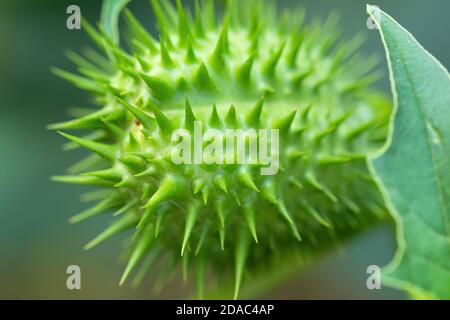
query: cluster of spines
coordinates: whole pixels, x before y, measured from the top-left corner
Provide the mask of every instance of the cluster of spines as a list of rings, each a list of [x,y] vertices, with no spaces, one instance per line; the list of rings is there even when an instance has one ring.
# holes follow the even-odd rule
[[[130,13],[126,12],[128,24],[132,33],[132,47],[135,52],[133,56],[113,43],[100,28],[100,33],[86,23],[85,28],[94,40],[105,52],[112,64],[112,68],[99,56],[90,54],[96,64],[71,52],[70,58],[80,65],[80,71],[86,78],[56,70],[57,74],[75,83],[78,87],[94,92],[105,105],[103,109],[78,119],[50,126],[54,129],[95,129],[94,133],[82,138],[62,133],[69,140],[94,152],[100,157],[90,157],[77,168],[84,170],[95,168],[102,158],[113,165],[109,168],[91,171],[77,176],[55,177],[57,181],[110,187],[116,190],[94,207],[73,217],[71,221],[76,222],[89,218],[113,208],[118,208],[114,215],[124,215],[87,245],[87,250],[116,234],[137,226],[136,245],[123,276],[121,284],[143,258],[160,234],[164,216],[161,212],[169,210],[164,204],[175,201],[182,207],[185,200],[188,204],[178,225],[184,220],[181,250],[183,270],[186,275],[189,241],[200,216],[208,214],[210,204],[217,217],[218,233],[221,250],[225,250],[225,229],[230,203],[241,211],[247,232],[239,231],[235,240],[235,297],[239,290],[246,259],[249,252],[249,237],[258,243],[256,210],[263,208],[254,197],[263,199],[272,205],[289,227],[297,241],[302,239],[294,218],[281,194],[280,179],[287,181],[301,192],[322,194],[330,203],[330,209],[340,200],[351,211],[360,213],[361,209],[357,202],[347,197],[336,196],[307,166],[336,165],[351,162],[364,174],[364,166],[357,163],[362,156],[355,153],[350,144],[337,146],[346,150],[337,156],[332,149],[320,155],[321,143],[326,136],[333,136],[352,114],[352,110],[341,109],[336,112],[325,109],[335,117],[322,122],[329,114],[312,116],[313,103],[306,104],[298,110],[296,105],[282,119],[274,120],[274,106],[281,102],[289,104],[298,96],[302,102],[309,98],[303,83],[305,79],[316,74],[316,70],[299,68],[299,51],[307,42],[307,34],[294,35],[288,43],[280,40],[272,54],[262,58],[258,48],[260,35],[285,37],[287,26],[282,23],[278,29],[260,25],[256,17],[246,29],[238,22],[234,5],[228,10],[221,29],[217,29],[212,0],[202,10],[197,2],[194,20],[183,8],[181,1],[177,1],[177,11],[166,1],[152,1],[161,34],[159,44]],[[280,173],[283,178],[262,179],[254,174],[253,167],[239,167],[231,173],[213,174],[208,184],[204,176],[198,177],[198,169],[174,167],[164,156],[165,147],[173,130],[182,126],[190,130],[198,116],[195,111],[197,105],[204,106],[205,101],[213,102],[209,117],[202,111],[201,118],[206,117],[207,126],[215,128],[277,128],[288,143],[283,146],[282,171],[296,169],[299,163],[307,167],[300,173]],[[232,56],[230,43],[236,45],[236,40],[230,37],[231,26],[236,33],[242,29],[249,35],[250,51],[248,58]],[[328,75],[314,83],[313,92],[318,95],[317,87],[329,80],[335,80],[337,71],[352,48],[342,46],[331,61]],[[340,139],[347,142],[378,125],[383,126],[384,114],[349,128]],[[331,218],[325,218],[306,197],[298,204],[317,224],[332,230]],[[245,113],[241,115],[239,103],[255,100],[255,95],[265,95],[269,105],[263,114],[264,99],[259,99],[254,106],[245,108]],[[193,251],[197,256],[209,231],[205,226],[198,237],[198,244]],[[375,212],[384,213],[377,206],[377,193],[369,187],[371,202]],[[332,36],[316,46],[322,53],[333,45]],[[290,68],[285,80],[275,76],[282,60],[284,68]],[[365,87],[367,79],[352,80],[352,91]],[[198,257],[199,288],[201,293],[204,261]],[[202,43],[210,44],[212,38],[216,42],[212,51],[206,46],[202,50]],[[235,104],[226,109],[222,105],[231,100]],[[173,53],[185,57],[181,60],[174,59]],[[154,247],[158,250],[168,249],[162,245]],[[241,199],[240,190],[244,190],[245,199]],[[174,37],[173,24],[178,26]],[[239,228],[239,222],[232,227]],[[341,92],[333,92],[337,97]],[[253,198],[253,202],[244,201]]]
[[[231,4],[221,29],[215,23],[207,22],[216,20],[215,16],[209,16],[214,10],[212,1],[208,1],[205,11],[209,15],[201,16],[200,5],[196,5],[195,21],[183,8],[179,0],[177,4],[178,14],[165,3],[157,1],[152,1],[161,34],[159,42],[149,34],[128,10],[126,15],[131,34],[132,55],[114,44],[101,29],[99,33],[85,21],[85,30],[106,53],[116,69],[121,71],[122,75],[135,83],[144,83],[150,90],[152,98],[165,106],[179,106],[183,95],[198,91],[200,96],[206,92],[219,102],[238,96],[250,97],[254,99],[263,92],[267,95],[273,93],[281,99],[294,98],[305,94],[306,87],[301,85],[308,79],[312,79],[309,89],[315,92],[332,80],[337,82],[342,92],[353,91],[365,86],[373,80],[374,74],[365,77],[360,74],[341,73],[344,60],[352,55],[360,43],[360,37],[355,38],[351,45],[339,46],[332,50],[336,38],[335,19],[331,17],[322,29],[317,26],[311,28],[310,32],[301,29],[302,18],[293,17],[277,30],[275,25],[269,25],[275,19],[256,15],[250,26],[244,24],[231,12],[236,11],[236,5]],[[58,70],[58,74],[73,82],[80,87],[100,94],[131,95],[135,98],[142,98],[148,94],[142,94],[134,89],[130,91],[128,82],[118,87],[105,72],[79,56],[71,54],[71,58],[81,65],[80,71],[86,78]],[[269,50],[259,48],[257,44],[263,40],[275,48]],[[309,49],[313,45],[321,53],[316,58]],[[253,44],[247,47],[234,41],[247,42]],[[231,32],[242,38],[230,38]],[[238,30],[246,30],[244,35],[239,34]],[[206,29],[213,30],[205,34]],[[255,7],[262,6],[255,2]],[[365,65],[372,67],[372,62]],[[360,77],[355,80],[355,75]]]

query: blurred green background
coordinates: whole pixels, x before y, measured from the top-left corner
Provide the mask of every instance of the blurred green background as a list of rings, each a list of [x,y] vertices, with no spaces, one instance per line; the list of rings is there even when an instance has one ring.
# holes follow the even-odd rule
[[[76,225],[68,225],[67,218],[86,207],[79,199],[79,195],[87,189],[50,182],[48,176],[64,173],[65,169],[81,157],[81,151],[61,152],[63,139],[55,133],[44,129],[47,124],[67,119],[67,107],[90,107],[90,96],[48,72],[51,65],[70,70],[75,70],[63,53],[68,48],[79,51],[90,44],[83,31],[71,31],[66,28],[66,8],[73,3],[79,5],[83,15],[90,21],[96,21],[100,13],[101,1],[85,0],[44,0],[36,1],[14,0],[0,0],[0,299],[91,298],[112,299],[184,298],[187,290],[186,286],[176,284],[157,295],[152,294],[151,277],[139,288],[119,287],[118,281],[124,265],[118,254],[123,238],[114,239],[89,252],[84,252],[81,247],[105,227],[110,219],[103,217]],[[387,288],[371,291],[366,288],[366,266],[373,264],[382,266],[390,261],[395,251],[395,237],[391,226],[383,225],[351,241],[339,252],[334,252],[324,257],[315,265],[297,272],[271,291],[263,294],[257,298],[324,298],[355,299],[406,298],[402,292]],[[420,42],[446,66],[450,66],[450,44],[448,40],[450,0],[393,0],[375,1],[371,4],[376,4],[392,15],[415,35]],[[302,6],[306,8],[308,20],[315,16],[324,16],[336,9],[342,14],[342,27],[348,36],[362,31],[369,39],[363,49],[366,53],[377,52],[383,60],[379,68],[388,73],[378,32],[366,28],[365,1],[351,0],[331,1],[327,0],[279,1],[279,8]],[[80,265],[82,272],[82,290],[69,291],[66,287],[66,267],[71,264]],[[153,25],[153,17],[147,1],[134,0],[130,6],[149,28]],[[377,85],[388,93],[390,88],[386,74]]]

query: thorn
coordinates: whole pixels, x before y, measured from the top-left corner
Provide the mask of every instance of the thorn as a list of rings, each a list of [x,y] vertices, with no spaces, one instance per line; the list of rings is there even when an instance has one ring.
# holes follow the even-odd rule
[[[163,220],[165,216],[164,212],[158,212],[157,214],[155,230],[155,238],[157,238],[158,237],[160,228]]]
[[[276,122],[275,123],[273,127],[275,129],[279,129],[281,134],[285,134],[290,131],[289,130],[295,118],[297,111],[298,110],[294,110],[285,117],[281,119]]]
[[[102,170],[83,173],[82,172],[81,176],[95,177],[107,180],[114,182],[118,182],[122,180],[122,173],[116,168],[110,168],[108,169]]]
[[[106,39],[98,32],[96,31],[94,27],[90,24],[83,17],[81,21],[82,22],[82,26],[83,30],[85,30],[88,35],[93,41],[100,49],[105,50],[105,43]]]
[[[172,123],[169,118],[166,117],[155,104],[150,101],[149,102],[149,106],[150,108],[153,112],[155,116],[158,126],[163,134],[164,135],[169,135],[173,132],[173,127]]]
[[[332,124],[329,127],[315,134],[313,138],[312,139],[314,143],[319,144],[320,144],[325,137],[331,135],[336,132],[337,128],[337,126]]]
[[[237,175],[237,177],[238,181],[242,183],[243,185],[248,187],[256,192],[260,192],[260,191],[256,185],[251,174],[246,170],[240,170]]]
[[[151,64],[142,57],[141,54],[134,54],[134,56],[139,63],[143,71],[147,72],[148,71],[152,68]]]
[[[59,134],[68,139],[87,149],[91,150],[91,151],[96,153],[102,157],[110,161],[110,162],[114,162],[116,155],[116,146],[114,145],[108,145],[101,143],[88,140],[80,138],[58,131]]]
[[[178,27],[179,45],[180,47],[184,47],[187,43],[187,41],[189,37],[189,25],[188,25],[184,9],[181,0],[177,0],[176,3],[178,14]]]
[[[205,184],[205,181],[201,179],[197,179],[193,181],[194,195],[197,195],[203,188]]]
[[[190,236],[193,228],[198,216],[199,210],[200,209],[199,204],[196,202],[189,206],[186,212],[186,220],[184,233],[182,246],[181,251],[181,256],[183,256],[184,252]]]
[[[215,70],[220,73],[224,72],[225,70],[226,63],[225,62],[225,55],[227,48],[226,49],[227,43],[228,24],[225,22],[221,33],[218,40],[214,51],[211,57],[210,58],[210,63],[214,70]]]
[[[53,176],[52,175],[51,180],[55,182],[59,182],[71,184],[86,185],[91,186],[95,186],[112,187],[113,183],[110,181],[105,180],[95,177],[73,176]]]
[[[151,89],[153,96],[162,101],[166,101],[172,97],[175,91],[175,89],[170,79],[166,79],[165,77],[156,77],[144,74],[145,73],[140,73],[141,78],[143,79],[147,86]]]
[[[157,49],[155,45],[155,42],[153,38],[150,34],[142,25],[131,12],[127,7],[124,11],[129,25],[135,32],[139,37],[140,41],[141,39],[145,45],[150,51],[155,52]]]
[[[357,214],[359,214],[361,213],[361,209],[356,203],[346,196],[343,196],[342,199],[343,203],[353,212]]]
[[[288,30],[290,19],[292,19],[292,18],[287,10],[283,10],[283,11],[279,19],[278,33],[279,36],[283,36]]]
[[[136,181],[132,177],[128,177],[126,178],[125,178],[120,182],[114,185],[115,188],[130,187],[135,187]]]
[[[200,6],[199,1],[200,0],[195,0],[195,26],[196,36],[199,38],[203,38],[205,37],[205,33],[203,23],[203,12]]]
[[[261,10],[261,8],[260,3],[255,3],[255,7],[253,11],[252,9],[251,16],[250,18],[249,16],[249,21],[248,36],[250,37],[254,37],[256,32],[257,32],[260,27],[261,23],[260,24],[261,18],[261,14],[260,16]]]
[[[255,52],[255,55],[258,56],[259,47],[260,41],[260,37],[262,32],[263,26],[264,25],[260,24],[254,30],[253,34],[251,36],[250,34],[251,40],[251,46],[250,48],[252,52]]]
[[[105,92],[105,88],[100,84],[96,81],[85,78],[57,68],[51,68],[52,73],[72,83],[79,88],[85,90],[95,93],[99,94],[103,94]]]
[[[266,84],[265,86],[264,84],[263,90],[263,94],[267,97],[271,97],[275,93],[275,89],[271,86]]]
[[[300,189],[303,189],[304,187],[302,183],[297,179],[293,177],[290,177],[289,180],[293,185]]]
[[[256,243],[258,244],[257,232],[256,231],[255,213],[251,205],[247,204],[243,206],[243,208],[246,221],[251,234]]]
[[[83,67],[79,67],[78,69],[80,73],[92,80],[104,84],[109,84],[110,79],[110,75],[109,74],[105,74],[105,72],[103,71],[91,70],[93,69]]]
[[[349,140],[353,140],[354,139],[364,132],[368,131],[371,127],[375,125],[378,120],[379,119],[373,118],[375,119],[372,119],[355,128],[353,128],[349,131],[346,133],[345,138]]]
[[[219,174],[214,179],[214,184],[226,194],[228,193],[227,184],[225,177],[223,175]]]
[[[198,62],[198,60],[195,54],[192,41],[189,36],[187,43],[187,49],[186,58],[186,62],[190,64],[193,64]]]
[[[104,70],[108,72],[113,73],[114,72],[109,59],[105,57],[101,54],[90,48],[86,48],[85,53],[86,57],[94,63],[99,66]]]
[[[114,67],[120,70],[128,76],[132,78],[134,79],[132,80],[138,80],[139,78],[139,74],[134,67],[125,66],[114,63]],[[108,89],[115,95],[121,97],[125,96],[128,92],[126,90],[120,91],[117,89],[113,90],[111,85],[107,84]]]
[[[225,117],[225,122],[229,128],[238,128],[239,124],[238,122],[238,118],[236,113],[236,109],[234,105],[231,105]]]
[[[104,212],[109,209],[113,208],[121,204],[123,202],[115,195],[112,196],[102,201],[93,207],[82,212],[76,215],[71,217],[69,220],[70,223],[77,223],[95,216]]]
[[[235,272],[234,299],[236,300],[239,294],[241,284],[244,270],[248,253],[249,245],[248,233],[242,230],[241,230],[238,241],[236,242],[235,257]]]
[[[241,201],[237,193],[235,192],[237,191],[232,191],[232,194],[236,202],[239,207],[241,206]]]
[[[221,128],[222,126],[222,121],[218,112],[216,104],[214,102],[209,121],[208,123],[210,127],[215,128]]]
[[[322,225],[326,227],[327,228],[331,228],[331,227],[330,223],[323,218],[321,216],[317,211],[317,210],[312,207],[307,201],[304,201],[304,205],[307,210],[307,212],[311,214],[314,219]]]
[[[132,67],[134,66],[134,62],[133,58],[129,54],[122,50],[122,49],[110,46],[110,49],[119,67]]]
[[[308,151],[297,150],[293,149],[289,149],[287,152],[288,159],[292,161],[293,161],[305,158],[309,155]]]
[[[121,98],[116,97],[117,101],[123,105],[128,111],[136,117],[143,126],[145,128],[148,130],[152,130],[154,128],[155,120],[140,109],[136,108],[138,107],[133,106],[124,100],[120,99]]]
[[[147,226],[150,221],[151,217],[156,213],[156,208],[154,207],[148,207],[144,212],[136,227],[136,229],[140,229],[145,226]]]
[[[170,26],[168,19],[161,7],[159,1],[161,0],[151,0],[151,5],[161,31],[163,30],[167,30]]]
[[[253,52],[248,59],[240,66],[236,69],[236,78],[238,83],[243,86],[247,86],[250,84],[250,80],[251,72],[254,62],[255,58],[255,54]]]
[[[194,255],[197,256],[200,251],[201,247],[202,247],[206,236],[208,231],[209,231],[209,224],[205,224],[200,235],[200,237],[195,250]]]
[[[238,5],[236,5],[236,1],[234,0],[227,0],[226,3],[226,10],[228,19],[227,22],[229,20],[231,25],[235,27],[239,27],[240,26],[239,11],[240,9]]]
[[[143,208],[150,208],[155,206],[159,204],[176,196],[182,192],[184,188],[184,183],[177,178],[170,175],[167,175],[162,181],[158,189],[155,193],[149,200]]]
[[[87,244],[84,246],[84,250],[89,250],[98,245],[104,241],[120,233],[129,229],[135,225],[137,221],[137,217],[134,215],[126,215],[115,222],[105,230]]]
[[[280,213],[285,219],[289,224],[293,233],[294,237],[299,241],[302,241],[302,239],[297,227],[291,216],[288,211],[285,205],[281,200],[280,203],[278,206],[278,210]]]
[[[124,272],[119,283],[121,287],[130,274],[145,255],[148,251],[154,239],[152,232],[142,232],[140,239],[137,240],[136,246],[132,253]]]
[[[109,121],[103,117],[100,117],[101,120],[112,134],[117,137],[120,138],[125,136],[126,132],[126,131],[114,123]]]
[[[310,113],[312,109],[313,103],[311,102],[302,109],[300,116],[301,119],[304,124],[308,122],[308,120]]]
[[[149,252],[145,258],[142,265],[139,270],[135,277],[133,278],[132,285],[133,287],[137,287],[142,281],[148,273],[148,271],[155,261],[159,256],[162,250],[161,247],[155,246],[151,248],[150,248]]]
[[[273,204],[277,206],[279,205],[279,201],[276,194],[275,189],[275,187],[272,181],[271,181],[264,184],[262,190],[262,196],[268,201]]]
[[[302,126],[304,127],[299,127],[293,130],[292,133],[297,139],[301,139],[304,134],[311,128],[307,126]]]
[[[119,97],[123,97],[125,93],[120,89],[113,86],[109,84],[106,84],[106,87],[108,91],[109,92],[115,96]]]
[[[158,188],[148,183],[144,183],[143,188],[142,186],[142,191],[140,197],[138,194],[137,197],[141,199],[140,200],[144,201],[150,197],[150,195],[154,194]]]
[[[138,206],[139,200],[137,199],[131,201],[115,212],[114,212],[112,216],[117,216],[122,214],[122,213],[126,212],[134,207]]]
[[[146,167],[146,162],[141,157],[130,154],[126,154],[122,156],[118,159],[118,160],[130,169],[135,172],[142,172]]]
[[[327,156],[321,156],[321,157],[317,159],[317,163],[321,165],[326,165],[341,164],[350,161],[351,159],[350,157],[342,156],[336,155],[338,156],[329,155]]]
[[[210,191],[209,187],[208,186],[204,186],[202,190],[202,198],[205,205],[207,205],[209,197]]]
[[[295,238],[299,241],[302,240],[298,230],[295,224],[284,203],[280,197],[276,195],[275,187],[273,183],[269,182],[264,185],[262,192],[263,197],[268,201],[275,205],[277,207],[278,211],[289,224],[293,233]]]
[[[65,52],[66,57],[70,60],[75,64],[80,67],[94,71],[100,72],[104,72],[104,71],[101,66],[98,66],[90,61],[89,60],[73,51],[69,50]]]
[[[194,114],[188,98],[186,98],[185,103],[185,119],[184,123],[185,129],[186,129],[191,132],[193,132],[194,128],[194,122],[197,120]]]
[[[313,67],[306,71],[302,71],[296,75],[292,78],[292,83],[294,87],[300,87],[305,79],[312,75],[316,70],[315,67]]]
[[[135,152],[139,151],[140,147],[139,141],[137,139],[135,135],[132,131],[130,131],[128,137],[128,147],[131,151]]]
[[[248,125],[255,128],[259,125],[263,107],[264,103],[264,96],[262,96],[255,105],[247,114],[245,117],[247,125]]]
[[[194,83],[197,88],[201,90],[208,91],[217,91],[217,88],[209,73],[207,68],[205,64],[202,62],[196,71],[194,75]]]
[[[112,195],[112,192],[109,190],[100,189],[100,190],[93,191],[85,193],[83,193],[80,197],[81,202],[85,202],[84,203],[93,201],[97,200],[101,200],[108,197],[108,196]]]
[[[166,68],[171,68],[175,66],[175,64],[172,58],[171,57],[169,52],[167,48],[165,39],[161,36],[160,37],[160,51],[161,59],[163,66],[168,67]]]
[[[300,48],[303,43],[306,33],[307,32],[301,32],[297,37],[291,41],[293,41],[292,46],[288,53],[287,54],[286,61],[287,59],[287,65],[291,68],[295,68],[296,64],[297,57],[300,50]]]
[[[79,161],[68,168],[68,173],[73,174],[79,174],[79,173],[87,171],[96,169],[99,165],[104,164],[103,159],[103,158],[98,155],[94,153],[91,153],[90,155]],[[102,178],[97,180],[102,180],[103,182]],[[96,178],[90,178],[93,179],[98,179]]]
[[[321,191],[323,194],[333,202],[337,203],[338,201],[337,197],[328,189],[323,185],[319,182],[317,180],[314,174],[310,172],[306,174],[305,179],[311,186],[317,190]]]
[[[208,30],[212,30],[216,29],[216,25],[215,8],[215,4],[214,6],[215,0],[207,0],[206,5],[204,12],[207,23],[207,28]]]
[[[264,74],[269,77],[273,77],[277,65],[285,48],[286,42],[284,41],[281,45],[280,47],[272,56],[263,66],[263,74]]]
[[[103,115],[108,111],[102,109],[101,111],[79,118],[68,121],[52,124],[47,126],[47,129],[54,130],[77,129],[88,129],[103,128],[104,126],[100,118]]]
[[[175,24],[177,20],[177,11],[175,7],[173,6],[172,1],[162,1],[161,3],[163,7],[163,10],[168,17],[168,18],[170,21],[171,25],[175,25]]]
[[[218,215],[219,220],[222,228],[226,227],[225,226],[225,203],[223,199],[220,199],[215,202],[215,209]]]

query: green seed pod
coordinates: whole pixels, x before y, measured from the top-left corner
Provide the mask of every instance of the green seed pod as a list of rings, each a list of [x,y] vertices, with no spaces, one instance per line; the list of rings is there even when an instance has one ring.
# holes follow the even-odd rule
[[[74,54],[69,55],[79,66],[80,76],[55,69],[56,74],[93,93],[101,109],[67,122],[50,125],[53,130],[89,130],[89,134],[81,138],[61,132],[71,142],[95,153],[71,169],[74,175],[53,178],[58,181],[103,187],[105,192],[94,194],[102,200],[95,206],[73,217],[70,221],[77,222],[113,210],[114,220],[110,227],[86,245],[89,249],[112,236],[127,230],[133,230],[129,262],[122,278],[121,283],[140,265],[139,278],[155,261],[167,261],[169,270],[181,265],[185,277],[196,273],[199,296],[203,296],[205,273],[209,270],[221,280],[233,279],[237,298],[242,279],[249,273],[274,270],[281,260],[304,264],[348,237],[383,218],[386,211],[378,191],[367,170],[366,155],[380,147],[385,139],[390,108],[385,99],[368,88],[375,76],[370,71],[374,61],[355,54],[360,38],[344,43],[339,42],[335,15],[320,24],[304,25],[302,11],[288,12],[279,19],[273,7],[262,1],[228,2],[223,18],[215,18],[214,1],[205,1],[203,7],[196,3],[194,17],[178,1],[175,9],[168,1],[151,1],[159,28],[159,40],[148,33],[130,12],[126,11],[128,51],[118,46],[102,30],[98,31],[85,22],[84,28],[101,50],[102,54],[91,51],[84,57]],[[264,134],[272,139],[257,141],[257,158],[239,161],[235,146],[220,153],[220,148],[238,140],[228,133],[247,129],[242,144],[249,147]],[[194,141],[198,130],[205,133],[209,128],[224,134],[219,138]],[[181,133],[173,139],[176,131],[195,137],[190,141]],[[260,155],[270,156],[267,162]]]

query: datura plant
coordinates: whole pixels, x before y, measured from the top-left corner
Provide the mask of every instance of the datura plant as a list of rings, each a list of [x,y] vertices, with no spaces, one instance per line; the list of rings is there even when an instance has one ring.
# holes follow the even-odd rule
[[[388,100],[369,87],[379,74],[372,71],[377,61],[372,57],[362,57],[357,50],[362,41],[360,36],[346,42],[340,40],[336,14],[305,26],[303,11],[295,10],[278,15],[271,3],[263,1],[228,1],[223,14],[218,17],[213,1],[196,2],[192,12],[179,1],[174,6],[168,1],[155,1],[150,2],[158,24],[158,35],[149,33],[130,11],[124,11],[127,27],[122,39],[128,44],[125,49],[101,26],[94,28],[85,21],[83,27],[101,51],[88,50],[85,57],[72,52],[68,56],[79,66],[79,76],[55,68],[54,73],[93,94],[100,109],[93,111],[77,110],[78,118],[50,126],[70,141],[66,148],[84,147],[94,153],[70,169],[70,175],[53,177],[55,181],[103,187],[100,192],[90,193],[87,197],[101,201],[91,208],[72,217],[70,222],[79,222],[106,212],[114,212],[112,225],[85,246],[90,249],[112,236],[128,230],[131,234],[126,251],[129,260],[120,283],[136,272],[138,280],[152,267],[162,279],[179,270],[185,279],[193,277],[200,298],[204,296],[205,278],[211,276],[219,281],[219,288],[232,283],[237,298],[242,281],[258,281],[252,275],[277,272],[277,267],[287,262],[297,265],[307,263],[354,234],[388,217],[382,196],[368,169],[366,158],[385,143],[391,107]],[[238,138],[229,132],[257,133],[258,156],[251,161],[237,161]],[[195,130],[205,132],[211,128],[222,134],[196,141]],[[250,133],[243,138],[245,160],[254,141]],[[274,133],[266,145],[260,138],[266,132]],[[85,130],[86,134],[70,135],[68,130]],[[200,158],[185,157],[198,151],[202,151]],[[192,144],[186,143],[189,132],[194,136]],[[271,172],[262,172],[270,166],[277,168]],[[206,161],[207,152],[216,161]]]

